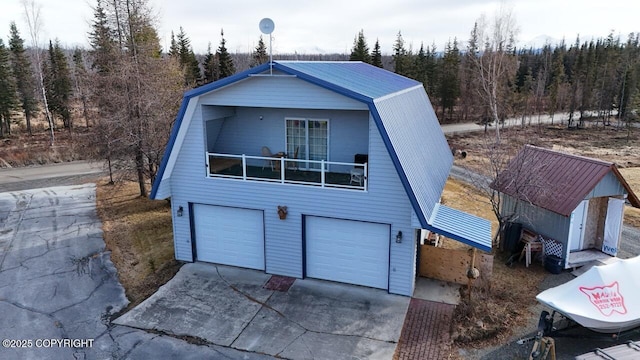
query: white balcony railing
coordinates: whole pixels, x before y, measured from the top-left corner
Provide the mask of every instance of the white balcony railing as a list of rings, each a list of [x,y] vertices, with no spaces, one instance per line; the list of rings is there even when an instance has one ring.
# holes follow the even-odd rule
[[[292,159],[277,156],[271,157],[213,153],[206,153],[207,178],[227,178],[248,181],[263,181],[286,184],[294,184],[333,188],[360,190],[367,191],[367,177],[368,171],[367,164],[309,160]]]

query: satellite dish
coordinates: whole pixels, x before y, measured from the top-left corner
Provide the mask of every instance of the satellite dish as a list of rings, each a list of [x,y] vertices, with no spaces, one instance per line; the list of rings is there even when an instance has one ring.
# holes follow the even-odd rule
[[[259,26],[260,31],[264,34],[270,34],[274,31],[275,25],[273,21],[269,18],[265,18],[260,21]]]

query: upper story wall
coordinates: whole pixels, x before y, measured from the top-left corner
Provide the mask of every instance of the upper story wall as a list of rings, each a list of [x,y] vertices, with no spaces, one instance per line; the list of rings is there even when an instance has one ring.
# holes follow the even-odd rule
[[[234,112],[233,116],[222,119],[206,121],[207,137],[206,141],[208,150],[212,152],[261,156],[261,147],[266,146],[274,153],[286,150],[286,141],[285,118],[317,119],[329,120],[329,161],[353,162],[355,153],[368,153],[369,143],[369,111],[321,110],[257,108],[237,107]],[[204,108],[213,107],[205,105]]]
[[[250,107],[263,107],[297,109],[324,109],[347,110],[368,110],[367,105],[292,76],[286,75],[276,75],[272,76],[254,76],[214,91],[200,97],[200,103],[204,105],[216,105]]]

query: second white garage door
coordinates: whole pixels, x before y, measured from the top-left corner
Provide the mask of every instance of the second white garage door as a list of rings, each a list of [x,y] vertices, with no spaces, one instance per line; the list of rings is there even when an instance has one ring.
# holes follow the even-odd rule
[[[262,270],[265,270],[264,251],[264,237],[263,212],[258,210],[246,209],[218,206],[193,204],[193,216],[195,232],[196,254],[198,261],[202,261]]]
[[[307,216],[305,220],[306,273],[309,277],[354,284],[384,289],[388,289],[389,253],[390,225],[384,224],[338,219]]]

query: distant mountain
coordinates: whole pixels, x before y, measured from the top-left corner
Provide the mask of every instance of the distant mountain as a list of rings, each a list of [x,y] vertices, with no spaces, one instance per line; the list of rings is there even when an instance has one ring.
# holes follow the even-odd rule
[[[520,44],[520,48],[527,49],[531,48],[536,49],[542,49],[547,43],[553,47],[561,43],[562,41],[561,39],[557,39],[547,35],[540,35],[528,41],[524,42]]]

